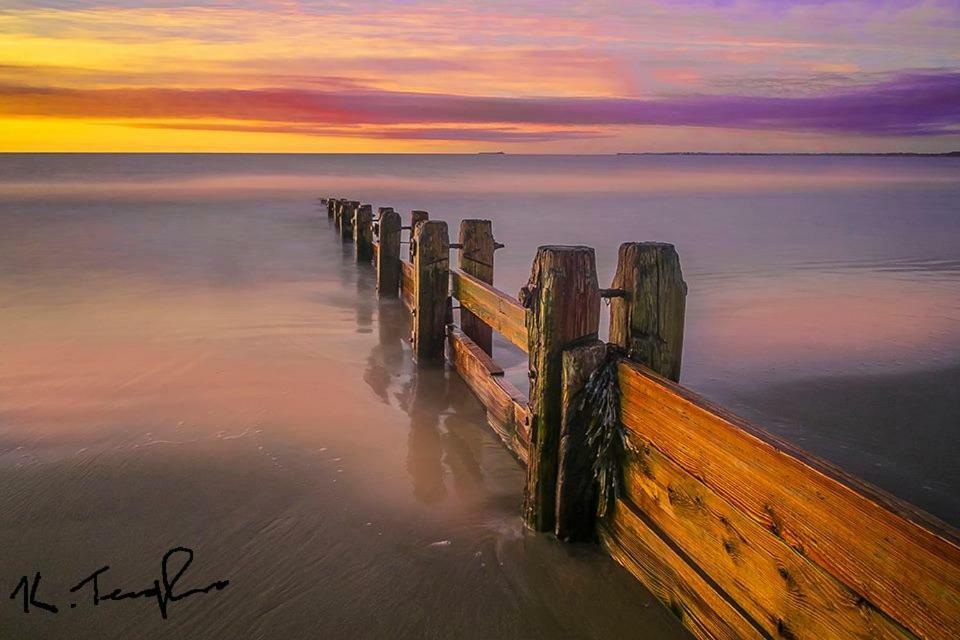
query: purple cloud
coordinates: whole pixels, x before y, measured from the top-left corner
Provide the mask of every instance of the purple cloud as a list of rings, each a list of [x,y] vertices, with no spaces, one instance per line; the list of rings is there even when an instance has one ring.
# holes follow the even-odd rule
[[[909,73],[883,82],[811,96],[783,97],[740,95],[695,95],[640,99],[629,98],[491,97],[381,91],[327,91],[298,89],[233,90],[229,89],[81,89],[0,87],[0,114],[69,117],[161,119],[222,119],[279,123],[293,132],[307,125],[345,126],[356,125],[427,125],[450,129],[447,139],[461,139],[453,130],[457,124],[577,127],[645,125],[711,127],[853,134],[876,136],[924,136],[960,134],[960,71]]]

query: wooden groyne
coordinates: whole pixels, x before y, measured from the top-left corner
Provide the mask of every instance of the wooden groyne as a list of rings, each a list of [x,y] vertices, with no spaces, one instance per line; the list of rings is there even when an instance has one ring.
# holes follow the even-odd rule
[[[495,239],[489,220],[463,220],[456,243],[450,243],[447,224],[413,211],[406,226],[393,208],[380,208],[374,221],[371,206],[336,198],[324,198],[328,214],[343,237],[355,243],[358,262],[375,262],[378,297],[400,297],[412,315],[413,356],[424,365],[450,363],[486,408],[489,424],[527,470],[522,517],[529,527],[571,541],[596,541],[672,609],[697,638],[816,639],[880,638],[952,640],[960,636],[960,533],[939,520],[746,422],[679,385],[686,289],[675,248],[662,243],[626,243],[620,247],[615,278],[609,289],[599,288],[593,248],[540,246],[533,261],[530,278],[516,299],[493,287]],[[492,356],[493,331],[529,354],[530,391],[525,395],[507,381]],[[610,343],[600,341],[598,334],[602,298],[610,299]],[[409,231],[409,251],[401,252],[403,230]],[[453,322],[454,300],[460,307],[460,325]]]

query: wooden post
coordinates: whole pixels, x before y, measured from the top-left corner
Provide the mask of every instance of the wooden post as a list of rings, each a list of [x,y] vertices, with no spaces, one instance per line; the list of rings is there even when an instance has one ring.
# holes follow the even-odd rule
[[[526,325],[528,336],[530,391],[530,406],[533,418],[523,513],[528,526],[539,531],[554,530],[559,443],[562,418],[561,404],[562,388],[562,352],[576,343],[596,337],[599,327],[600,298],[596,272],[594,249],[587,247],[544,246],[538,249],[529,281],[519,295],[526,310]]]
[[[416,226],[416,250],[413,263],[415,277],[413,315],[413,351],[418,362],[442,362],[444,357],[447,311],[449,304],[449,241],[446,221],[423,221]]]
[[[462,220],[460,225],[458,263],[460,270],[488,284],[493,284],[493,269],[495,244],[492,232],[492,223],[488,220],[471,220]],[[460,324],[464,333],[487,354],[492,354],[492,328],[467,309],[460,309]]]
[[[328,219],[333,219],[335,214],[335,210],[337,199],[329,198],[326,203],[327,207]]]
[[[593,471],[594,458],[587,443],[587,425],[576,417],[577,394],[583,389],[589,378],[604,362],[607,354],[607,346],[598,339],[564,351],[562,357],[561,421],[556,498],[556,534],[559,539],[574,542],[586,542],[595,540],[595,522],[598,494]]]
[[[398,297],[401,276],[400,255],[401,229],[401,219],[398,213],[391,209],[387,211],[381,211],[379,223],[379,250],[377,256],[377,290],[379,298]]]
[[[623,290],[623,297],[612,297],[610,307],[610,342],[627,350],[630,356],[661,375],[674,381],[679,381],[681,368],[685,305],[687,287],[683,279],[677,252],[672,244],[647,242],[643,243],[625,243],[620,246],[617,269],[611,288]]]
[[[420,210],[411,210],[409,237],[410,241],[409,246],[409,258],[411,262],[414,260],[414,256],[416,249],[416,243],[415,241],[417,228],[419,224],[429,219],[429,215],[428,212]]]
[[[372,206],[373,205],[365,204],[354,209],[353,234],[357,262],[370,262],[373,256]]]
[[[352,239],[353,235],[353,221],[354,213],[359,206],[359,203],[354,201],[349,201],[345,204],[341,219],[341,224],[340,228],[341,232],[341,237],[344,239]]]

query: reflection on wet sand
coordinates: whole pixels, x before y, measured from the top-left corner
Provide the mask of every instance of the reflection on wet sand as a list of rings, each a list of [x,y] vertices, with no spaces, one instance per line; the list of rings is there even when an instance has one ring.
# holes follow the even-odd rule
[[[407,442],[407,468],[416,498],[427,504],[441,502],[449,493],[445,478],[449,470],[453,490],[462,496],[478,494],[483,484],[483,470],[478,460],[482,454],[483,440],[478,429],[478,418],[482,416],[477,404],[464,384],[449,371],[439,367],[414,367],[410,361],[411,355],[406,342],[410,332],[409,314],[398,300],[383,300],[378,305],[378,342],[371,350],[364,373],[364,380],[382,402],[398,406],[409,418],[409,430]]]

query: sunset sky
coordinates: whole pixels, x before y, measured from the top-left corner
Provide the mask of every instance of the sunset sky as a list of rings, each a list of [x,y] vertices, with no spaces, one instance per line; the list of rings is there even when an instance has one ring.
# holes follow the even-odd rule
[[[579,2],[519,0],[466,3],[462,0],[326,2],[313,0],[179,2],[175,0],[4,0],[0,9],[0,151],[471,152],[481,150],[540,153],[642,151],[960,151],[960,0],[762,0],[587,0]]]

